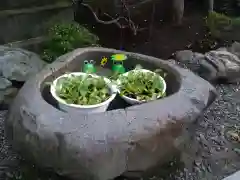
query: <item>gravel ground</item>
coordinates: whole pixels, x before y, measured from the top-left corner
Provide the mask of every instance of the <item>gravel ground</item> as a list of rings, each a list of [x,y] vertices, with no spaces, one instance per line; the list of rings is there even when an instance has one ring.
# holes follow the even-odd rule
[[[176,178],[174,179],[199,180],[197,179],[206,180],[219,180],[236,171],[240,169],[240,143],[239,139],[240,131],[240,123],[239,125],[240,117],[240,84],[233,85],[217,85],[217,90],[219,94],[218,98],[198,121],[196,125],[196,132],[193,137],[192,145],[186,149],[187,155],[182,159],[188,163],[186,171],[193,174],[186,173],[180,178]]]
[[[179,160],[174,161],[164,167],[169,169],[173,172],[169,175],[162,177],[152,177],[151,180],[160,180],[164,179],[173,180],[220,180],[230,174],[240,169],[240,125],[239,123],[240,119],[240,84],[236,84],[234,85],[217,85],[217,89],[219,93],[219,97],[201,118],[199,118],[198,122],[194,125],[197,130],[194,130],[193,136],[190,145],[184,149],[185,153],[181,156],[181,161],[185,163],[185,167],[179,167]],[[30,180],[37,179],[41,176],[40,180],[60,179],[57,177],[40,172],[33,167],[22,163],[18,160],[17,155],[12,152],[10,147],[4,137],[4,127],[3,125],[6,111],[0,111],[0,141],[1,145],[0,152],[0,177],[3,179],[17,179]],[[15,164],[18,170],[16,170],[11,166]],[[41,175],[44,174],[44,179]],[[51,176],[51,179],[46,177]]]

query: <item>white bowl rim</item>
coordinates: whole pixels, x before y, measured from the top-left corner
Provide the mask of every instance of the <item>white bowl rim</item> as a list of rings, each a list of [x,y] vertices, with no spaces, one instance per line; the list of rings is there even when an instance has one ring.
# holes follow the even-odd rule
[[[132,70],[127,72],[121,75],[123,76],[127,76],[129,72],[135,71],[148,72],[158,75],[159,79],[163,82],[163,87],[164,85],[163,89],[163,93],[167,92],[166,91],[166,82],[163,77],[156,73],[150,70],[146,69],[134,69]],[[138,100],[133,98],[127,97],[129,96],[122,95],[123,98],[124,96],[124,98],[129,100],[133,102],[137,102],[140,103],[145,102],[149,102],[145,100]],[[120,85],[121,81],[120,83],[120,80],[117,80],[117,84]],[[119,91],[119,95],[120,93],[120,89],[118,89]]]
[[[117,90],[115,93],[114,89],[113,85],[112,85],[110,80],[109,79],[104,77],[104,80],[107,84],[111,90],[111,96],[105,101],[101,103],[93,105],[84,105],[70,104],[66,103],[66,101],[59,97],[56,93],[56,85],[59,79],[63,78],[64,77],[68,77],[72,75],[78,76],[85,75],[91,75],[89,76],[100,78],[100,76],[94,74],[90,74],[81,72],[70,72],[72,73],[67,73],[62,75],[55,79],[51,85],[50,90],[51,93],[54,98],[55,99],[59,102],[67,106],[74,107],[74,108],[78,108],[87,109],[100,107],[109,103],[114,99],[117,94]]]

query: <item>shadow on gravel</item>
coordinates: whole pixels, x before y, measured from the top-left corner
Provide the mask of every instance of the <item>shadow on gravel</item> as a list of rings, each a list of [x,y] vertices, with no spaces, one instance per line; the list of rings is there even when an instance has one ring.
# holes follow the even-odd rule
[[[70,179],[63,177],[61,177],[49,171],[45,170],[44,171],[33,165],[31,165],[27,162],[23,160],[19,160],[21,161],[16,162],[15,166],[11,166],[13,167],[7,169],[7,173],[6,171],[1,178],[5,180],[70,180]],[[178,157],[174,157],[171,161],[165,164],[159,168],[159,173],[155,175],[157,176],[151,177],[147,176],[147,175],[140,178],[132,178],[118,177],[113,180],[166,180],[164,179],[171,180],[176,180],[175,175],[179,173],[183,168],[183,163],[180,162],[180,158]]]

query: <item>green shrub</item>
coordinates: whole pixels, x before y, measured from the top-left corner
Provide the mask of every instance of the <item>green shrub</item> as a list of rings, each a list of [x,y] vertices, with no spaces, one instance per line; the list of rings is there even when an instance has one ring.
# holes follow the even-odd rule
[[[50,62],[54,61],[56,58],[77,48],[92,46],[97,46],[98,38],[96,35],[92,34],[89,30],[82,26],[76,23],[58,23],[49,29],[48,34],[48,40],[44,46],[44,48],[42,56],[43,60]]]
[[[214,37],[219,38],[220,38],[222,32],[232,32],[230,31],[237,27],[240,27],[240,18],[238,17],[230,17],[220,13],[214,12],[210,12],[207,18],[206,19],[206,24],[209,30]]]
[[[227,28],[231,26],[232,23],[232,19],[229,17],[223,14],[222,14],[215,12],[210,12],[207,18],[206,19],[206,24],[209,30],[213,36],[218,37],[220,36],[221,29]]]

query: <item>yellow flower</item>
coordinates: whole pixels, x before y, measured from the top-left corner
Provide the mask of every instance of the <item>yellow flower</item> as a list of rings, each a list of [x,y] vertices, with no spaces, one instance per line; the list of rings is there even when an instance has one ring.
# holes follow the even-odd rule
[[[105,57],[103,57],[101,61],[101,65],[103,66],[107,63],[108,59]]]

